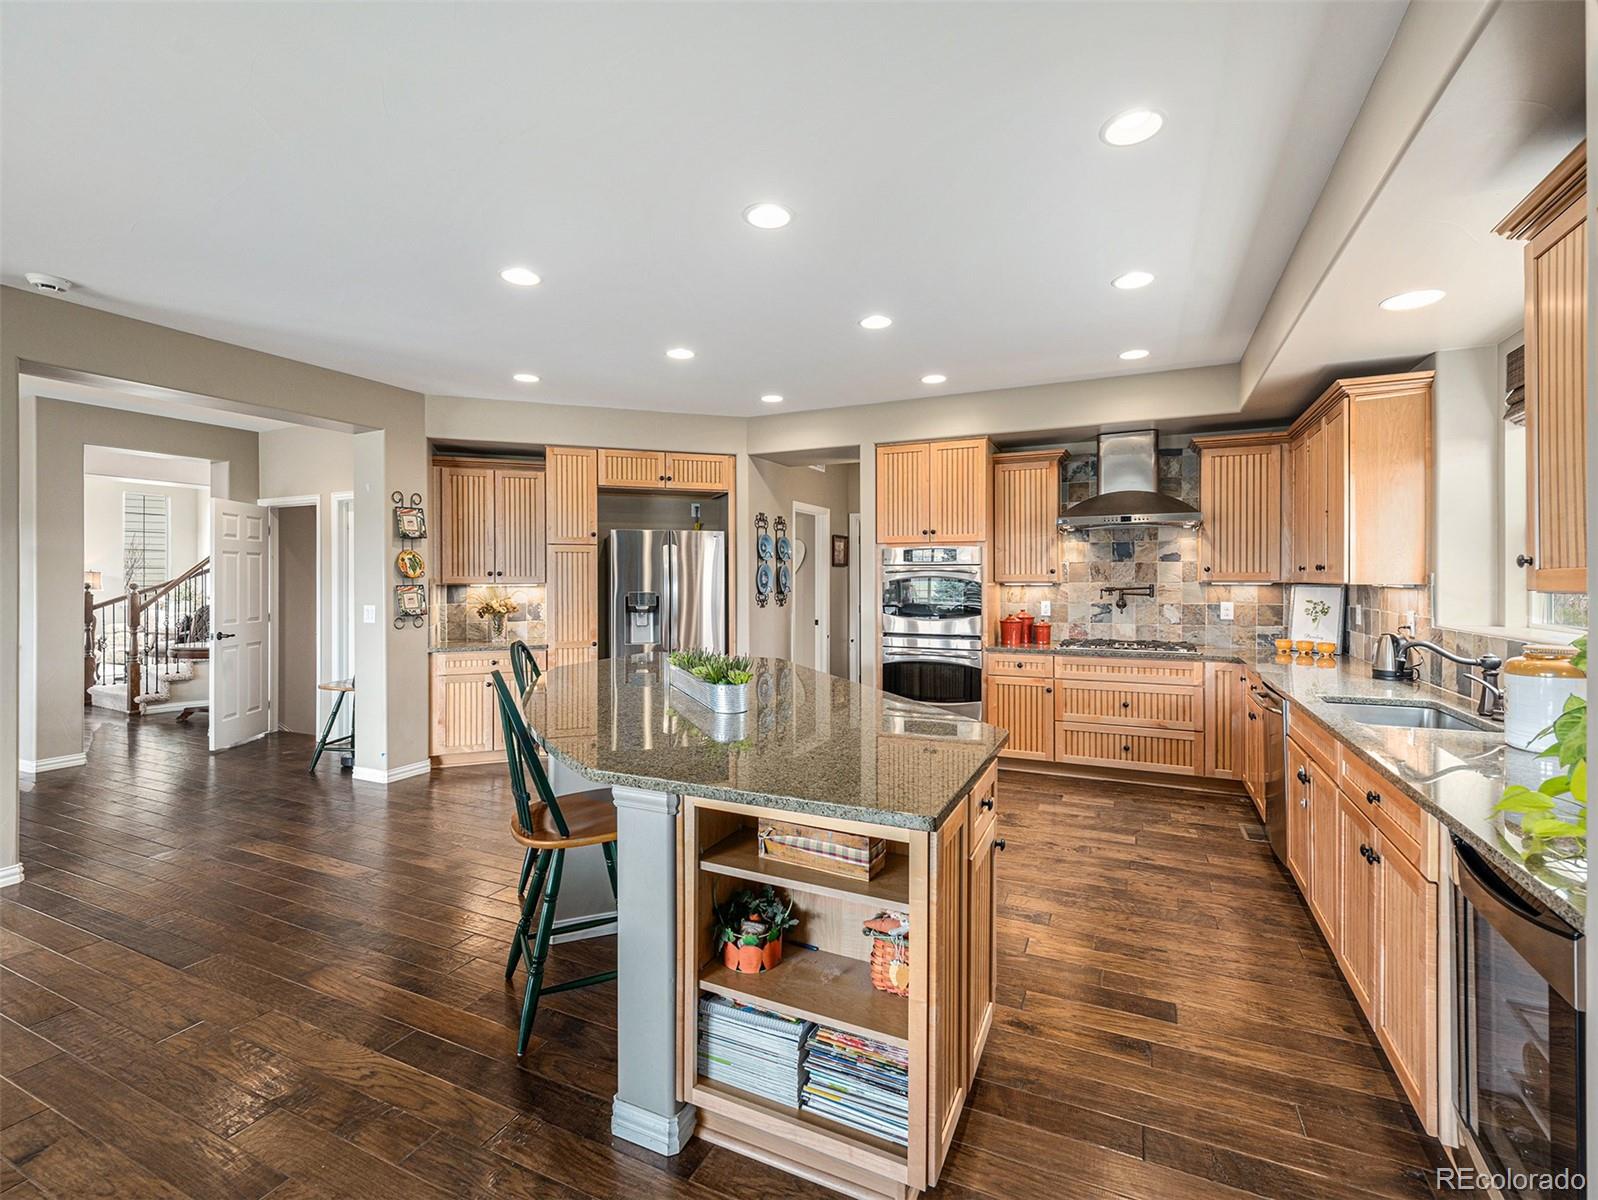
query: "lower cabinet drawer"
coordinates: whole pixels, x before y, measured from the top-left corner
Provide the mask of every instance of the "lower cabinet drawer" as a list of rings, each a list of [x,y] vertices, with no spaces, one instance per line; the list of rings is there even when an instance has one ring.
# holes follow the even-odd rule
[[[1068,680],[1055,681],[1055,718],[1067,722],[1093,722],[1178,730],[1199,730],[1203,723],[1203,689],[1196,687],[1166,687],[1158,685],[1118,685]]]
[[[1054,672],[1053,657],[1048,654],[1006,654],[990,650],[985,657],[985,668],[989,674],[999,675],[1052,677]]]
[[[1136,769],[1190,775],[1199,774],[1202,762],[1202,737],[1200,733],[1130,727],[1122,728],[1062,721],[1056,727],[1055,756],[1057,761],[1094,765],[1131,767]]]
[[[1427,838],[1426,816],[1415,801],[1404,795],[1393,784],[1345,747],[1339,746],[1339,782],[1346,795],[1360,803],[1370,819],[1413,864],[1422,867]]]

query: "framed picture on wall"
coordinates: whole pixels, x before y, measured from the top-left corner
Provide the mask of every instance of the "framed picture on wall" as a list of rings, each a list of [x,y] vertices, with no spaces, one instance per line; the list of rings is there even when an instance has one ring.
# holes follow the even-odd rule
[[[831,535],[831,563],[833,567],[846,567],[849,563],[849,540],[847,535]]]

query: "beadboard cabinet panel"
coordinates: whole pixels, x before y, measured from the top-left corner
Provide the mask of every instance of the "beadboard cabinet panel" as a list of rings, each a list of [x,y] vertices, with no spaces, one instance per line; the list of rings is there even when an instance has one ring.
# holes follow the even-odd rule
[[[664,486],[666,478],[665,457],[664,452],[643,450],[599,449],[597,453],[597,483],[600,488],[658,489]]]
[[[1001,584],[1054,583],[1060,580],[1061,539],[1056,524],[1060,507],[1060,453],[995,455],[993,470],[993,534],[991,543],[994,581]]]
[[[985,681],[984,710],[985,723],[1009,730],[1010,739],[1001,753],[1009,758],[1051,761],[1054,756],[1054,681],[1048,676],[990,674]]]
[[[545,554],[546,548],[545,477],[542,471],[495,470],[495,510],[496,582],[508,585],[542,584],[545,580]]]
[[[925,543],[929,540],[930,520],[930,498],[929,491],[930,447],[927,442],[878,446],[876,463],[876,495],[877,541],[886,545]]]
[[[438,469],[440,489],[440,544],[438,580],[441,584],[482,584],[495,582],[494,470],[488,468],[445,466]]]
[[[959,441],[933,442],[930,446],[929,469],[929,537],[935,543],[966,543],[987,541],[989,526],[991,444],[985,438]]]
[[[1200,570],[1204,582],[1271,582],[1281,579],[1283,444],[1280,438],[1257,443],[1244,439],[1193,439],[1200,452],[1201,511],[1204,517],[1199,540]]]
[[[548,513],[547,528],[549,545],[597,545],[597,492],[598,482],[597,451],[589,448],[547,447],[546,452],[546,500]]]

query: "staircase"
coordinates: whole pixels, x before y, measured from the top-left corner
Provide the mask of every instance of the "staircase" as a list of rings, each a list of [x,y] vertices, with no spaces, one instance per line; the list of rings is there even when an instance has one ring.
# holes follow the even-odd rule
[[[205,710],[208,704],[210,566],[208,556],[177,576],[157,584],[134,588],[122,595],[95,603],[87,586],[84,595],[84,704],[136,715],[180,711],[182,720],[191,712]]]

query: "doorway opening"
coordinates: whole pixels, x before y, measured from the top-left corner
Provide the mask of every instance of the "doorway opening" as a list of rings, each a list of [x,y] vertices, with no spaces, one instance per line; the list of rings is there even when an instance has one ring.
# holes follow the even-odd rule
[[[320,505],[314,498],[305,501],[274,503],[270,506],[271,586],[269,590],[269,640],[271,660],[269,726],[270,730],[313,735],[318,731],[318,667],[321,637],[318,603],[320,593]]]
[[[793,594],[791,604],[791,658],[798,664],[825,673],[832,672],[830,580],[831,510],[825,507],[796,500],[793,505]]]

